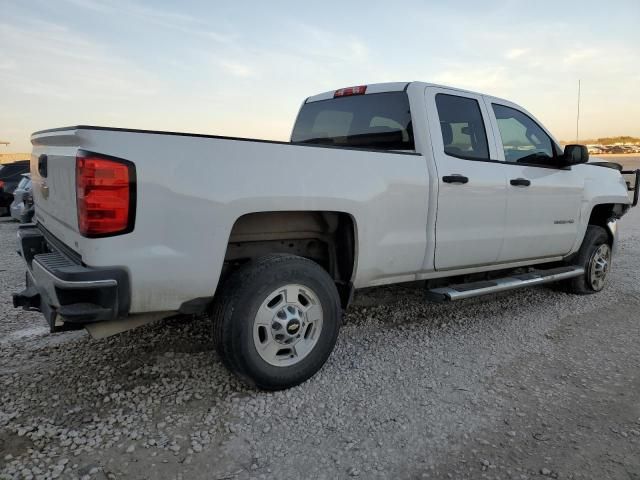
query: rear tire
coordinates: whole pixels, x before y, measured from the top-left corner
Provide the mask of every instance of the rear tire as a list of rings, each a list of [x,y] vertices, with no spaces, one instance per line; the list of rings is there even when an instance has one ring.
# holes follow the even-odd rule
[[[315,374],[325,363],[332,351],[336,342],[341,321],[340,299],[334,282],[325,270],[313,261],[293,255],[269,255],[249,262],[238,269],[225,281],[214,302],[212,311],[215,346],[225,365],[248,384],[266,390],[280,390],[300,384]]]
[[[612,254],[608,235],[604,228],[594,225],[588,225],[583,242],[572,264],[583,267],[586,272],[582,275],[568,280],[562,284],[564,290],[570,293],[583,295],[596,293],[602,290],[611,267]]]

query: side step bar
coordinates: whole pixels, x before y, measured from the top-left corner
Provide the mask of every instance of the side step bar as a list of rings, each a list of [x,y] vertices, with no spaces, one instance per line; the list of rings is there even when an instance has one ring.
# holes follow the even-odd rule
[[[427,299],[434,302],[440,303],[450,301],[463,299],[520,288],[534,286],[564,280],[582,275],[586,272],[583,267],[568,266],[544,270],[535,270],[525,273],[492,280],[467,283],[436,288],[427,291]]]

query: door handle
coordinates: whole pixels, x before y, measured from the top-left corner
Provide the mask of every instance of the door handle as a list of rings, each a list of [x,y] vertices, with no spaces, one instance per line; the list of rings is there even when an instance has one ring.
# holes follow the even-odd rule
[[[452,175],[442,177],[442,181],[445,183],[458,184],[465,184],[469,181],[468,177],[462,175],[456,174]]]
[[[510,184],[513,186],[530,186],[531,182],[530,180],[523,178],[518,178],[514,179],[510,179]]]

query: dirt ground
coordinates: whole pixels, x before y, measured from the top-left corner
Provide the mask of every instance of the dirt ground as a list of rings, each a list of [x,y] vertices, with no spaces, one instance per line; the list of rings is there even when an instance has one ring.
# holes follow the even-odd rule
[[[347,478],[640,479],[640,208],[622,219],[620,247],[607,288],[596,296],[573,296],[547,288],[523,290],[446,305],[428,304],[420,285],[403,285],[361,291],[349,311],[335,351],[320,373],[300,386],[284,392],[264,393],[246,388],[224,369],[211,347],[210,322],[206,319],[171,319],[103,340],[93,340],[83,331],[49,335],[40,315],[12,309],[9,294],[22,288],[23,269],[13,247],[17,225],[3,218],[0,222],[0,478],[256,479]]]

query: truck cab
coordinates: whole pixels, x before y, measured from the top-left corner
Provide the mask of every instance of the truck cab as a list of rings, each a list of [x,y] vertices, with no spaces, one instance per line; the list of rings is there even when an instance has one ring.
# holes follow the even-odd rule
[[[365,147],[416,151],[425,158],[430,178],[429,204],[438,206],[432,238],[427,238],[427,250],[422,268],[425,272],[502,264],[511,262],[564,257],[576,252],[595,205],[609,204],[611,208],[610,218],[624,212],[627,192],[622,180],[612,172],[603,172],[587,164],[588,155],[576,146],[571,146],[567,156],[553,136],[535,117],[523,108],[507,100],[458,89],[419,82],[354,87],[311,97],[304,104],[293,132],[292,141],[349,146],[363,143],[361,134],[347,132],[327,133],[309,131],[309,110],[315,113],[315,129],[324,130],[323,121],[338,130],[342,125],[337,112],[344,117],[345,111],[334,109],[344,96],[361,97],[362,101],[353,100],[348,112],[378,108],[378,115],[365,115],[371,122],[362,128],[371,137]],[[387,103],[404,111],[382,110]],[[393,143],[393,133],[403,138],[402,142]],[[601,181],[607,176],[613,178],[611,183]]]

